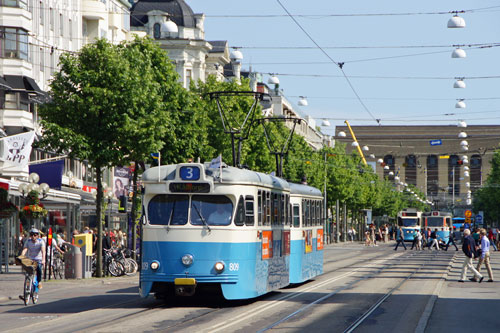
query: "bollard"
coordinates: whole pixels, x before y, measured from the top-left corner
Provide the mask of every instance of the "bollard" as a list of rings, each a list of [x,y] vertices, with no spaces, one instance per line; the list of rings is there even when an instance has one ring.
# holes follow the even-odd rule
[[[74,269],[74,274],[75,274],[74,278],[77,279],[82,279],[82,253],[79,247],[74,247],[73,265]]]

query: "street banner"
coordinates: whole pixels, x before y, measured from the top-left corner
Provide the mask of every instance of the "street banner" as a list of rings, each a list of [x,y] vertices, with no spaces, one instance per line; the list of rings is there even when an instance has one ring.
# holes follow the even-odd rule
[[[33,164],[29,165],[29,174],[34,172],[38,174],[40,178],[39,183],[47,183],[51,188],[56,189],[61,189],[62,185],[62,179],[64,168],[64,160],[63,159],[54,161],[37,164]]]
[[[129,178],[130,172],[129,168],[123,167],[115,167],[114,172],[114,179],[113,192],[116,198],[119,199],[123,196],[128,198],[129,188]]]
[[[35,135],[35,131],[27,132],[15,135],[5,137],[1,139],[3,148],[2,153],[0,157],[4,162],[12,165],[20,167],[24,167],[28,164]]]

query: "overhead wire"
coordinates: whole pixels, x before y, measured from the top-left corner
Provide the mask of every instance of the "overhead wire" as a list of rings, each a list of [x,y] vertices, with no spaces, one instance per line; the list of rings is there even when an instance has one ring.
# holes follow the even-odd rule
[[[288,10],[282,3],[280,0],[276,0],[283,9],[290,17],[295,23],[305,34],[317,47],[333,64],[337,65],[343,74],[348,84],[362,106],[369,115],[380,125],[380,120],[375,117],[365,104],[352,84],[350,80],[347,76],[342,67],[343,67],[344,63],[338,62],[335,61],[315,40],[302,26],[291,14]]]

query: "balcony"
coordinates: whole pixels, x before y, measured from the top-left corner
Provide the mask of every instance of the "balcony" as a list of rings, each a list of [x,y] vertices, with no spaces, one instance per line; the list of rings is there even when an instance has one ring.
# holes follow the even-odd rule
[[[105,20],[107,17],[107,12],[105,3],[102,2],[98,0],[83,0],[82,7],[82,15],[84,19],[91,20]]]
[[[4,127],[24,127],[32,130],[34,126],[33,121],[32,113],[28,112],[29,111],[19,110],[5,109],[0,111],[0,124]]]

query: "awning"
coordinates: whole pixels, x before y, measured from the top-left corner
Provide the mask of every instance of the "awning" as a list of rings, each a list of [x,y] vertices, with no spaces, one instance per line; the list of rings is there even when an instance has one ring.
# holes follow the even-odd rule
[[[0,76],[0,89],[11,89],[10,85],[7,82],[4,78]]]
[[[43,92],[32,78],[26,76],[16,75],[4,75],[5,80],[6,84],[8,90],[21,91],[25,91],[34,93],[42,95],[46,94]],[[1,80],[0,83],[1,85]]]

